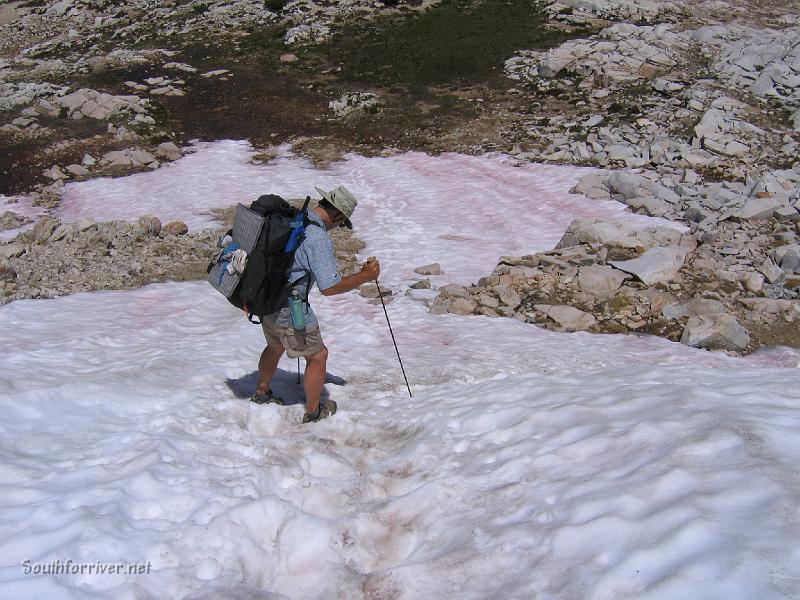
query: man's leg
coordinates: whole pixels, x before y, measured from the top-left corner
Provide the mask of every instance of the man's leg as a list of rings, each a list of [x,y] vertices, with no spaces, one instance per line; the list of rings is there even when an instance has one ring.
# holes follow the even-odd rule
[[[278,345],[268,344],[262,353],[258,364],[259,378],[256,394],[262,395],[266,395],[270,388],[271,380],[277,368],[278,363],[284,351],[284,346]]]
[[[304,388],[306,400],[306,413],[312,415],[316,415],[319,404],[319,401],[326,374],[326,366],[328,354],[328,349],[324,346],[319,352],[306,358],[306,367],[304,377]]]

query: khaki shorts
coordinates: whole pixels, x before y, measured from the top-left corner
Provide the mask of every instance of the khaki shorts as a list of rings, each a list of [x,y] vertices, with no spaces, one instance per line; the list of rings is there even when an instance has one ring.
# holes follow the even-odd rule
[[[272,320],[266,318],[262,319],[262,327],[268,345],[279,345],[285,348],[287,356],[292,358],[313,356],[325,348],[319,326],[312,330],[295,330],[290,327],[282,327]]]

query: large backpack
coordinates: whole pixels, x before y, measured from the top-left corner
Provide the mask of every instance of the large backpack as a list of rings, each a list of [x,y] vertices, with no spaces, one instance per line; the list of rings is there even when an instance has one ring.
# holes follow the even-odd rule
[[[310,225],[318,225],[309,219],[307,209],[311,198],[307,198],[302,210],[296,209],[278,195],[261,195],[249,208],[241,204],[237,205],[232,229],[219,241],[228,240],[208,266],[208,281],[228,299],[230,303],[246,312],[251,323],[261,323],[255,318],[276,312],[286,306],[291,290],[288,278],[297,248],[304,238],[305,228]],[[228,267],[231,254],[238,249],[244,250],[248,256],[244,273],[232,272]]]

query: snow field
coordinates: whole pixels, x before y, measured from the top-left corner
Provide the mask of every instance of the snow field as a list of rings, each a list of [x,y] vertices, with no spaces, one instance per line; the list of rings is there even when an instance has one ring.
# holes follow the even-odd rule
[[[405,293],[414,266],[439,259],[447,273],[436,282],[469,282],[490,271],[500,253],[537,251],[552,246],[573,217],[600,213],[649,224],[612,203],[589,202],[566,194],[579,169],[513,168],[502,158],[406,155],[382,159],[349,158],[320,173],[289,154],[265,166],[247,165],[250,150],[240,143],[212,144],[153,173],[69,185],[62,218],[132,218],[149,213],[208,225],[207,207],[221,205],[216,189],[232,203],[270,190],[294,197],[344,183],[361,198],[355,224],[399,295],[387,307],[415,397],[408,398],[380,305],[371,305],[355,294],[312,298],[330,353],[325,393],[340,405],[334,418],[301,427],[302,396],[293,361],[283,358],[272,387],[290,406],[250,404],[263,336],[205,282],[157,284],[130,291],[85,293],[47,301],[18,301],[0,308],[0,598],[293,598],[618,599],[792,598],[798,596],[800,414],[800,352],[780,347],[741,358],[701,351],[652,337],[552,333],[511,319],[429,315],[422,301],[430,292]],[[24,575],[20,564],[25,561],[151,562],[149,575]],[[200,178],[213,163],[217,176]]]

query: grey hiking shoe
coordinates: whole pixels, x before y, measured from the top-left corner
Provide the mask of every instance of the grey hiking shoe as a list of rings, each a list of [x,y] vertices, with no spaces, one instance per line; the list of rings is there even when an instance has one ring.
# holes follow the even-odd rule
[[[328,399],[325,400],[321,400],[316,415],[311,415],[307,413],[304,414],[302,422],[303,424],[320,421],[321,420],[336,413],[337,405],[335,401]]]
[[[285,406],[285,402],[280,398],[276,396],[275,397],[270,389],[266,394],[259,394],[257,391],[250,399],[250,401],[259,404],[266,404],[273,403],[281,406]]]

